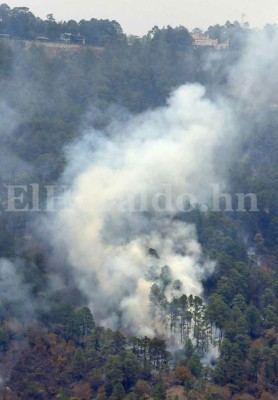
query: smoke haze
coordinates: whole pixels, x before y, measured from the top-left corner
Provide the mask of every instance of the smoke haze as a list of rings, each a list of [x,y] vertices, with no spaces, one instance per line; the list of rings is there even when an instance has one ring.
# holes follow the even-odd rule
[[[260,105],[273,100],[271,82],[276,82],[277,74],[269,65],[275,66],[277,38],[261,32],[251,36],[237,65],[229,71],[229,100],[214,93],[214,101],[208,99],[204,88],[199,85],[188,85],[178,88],[170,97],[166,106],[155,110],[146,112],[136,117],[126,116],[113,120],[103,132],[87,128],[82,139],[67,148],[68,165],[63,178],[72,185],[70,208],[62,211],[54,219],[54,246],[65,251],[69,263],[73,266],[78,284],[88,297],[92,309],[98,321],[106,326],[124,329],[137,334],[153,334],[158,327],[154,327],[149,315],[149,293],[151,284],[145,277],[150,266],[158,268],[168,264],[174,279],[182,280],[184,293],[202,296],[202,280],[214,271],[214,260],[205,260],[193,226],[180,221],[176,218],[181,197],[186,193],[191,193],[199,204],[205,204],[209,197],[209,185],[215,183],[225,183],[226,168],[238,137],[238,129],[242,116],[240,104],[257,109]],[[154,202],[159,208],[161,200],[164,207],[162,213],[154,209]],[[163,202],[171,190],[172,202]],[[158,257],[151,255],[148,249],[154,249]]]
[[[101,131],[86,126],[81,139],[66,147],[67,166],[62,181],[70,185],[70,207],[47,219],[46,240],[52,242],[55,253],[60,256],[65,254],[67,262],[72,266],[79,288],[86,294],[97,321],[106,326],[123,329],[138,334],[152,335],[159,327],[153,326],[149,313],[149,293],[151,284],[145,276],[152,265],[156,270],[166,265],[170,267],[173,279],[182,281],[184,293],[202,296],[202,280],[213,272],[215,265],[213,261],[205,259],[193,225],[186,224],[178,219],[181,201],[186,199],[185,193],[193,195],[196,203],[204,204],[209,200],[211,184],[218,183],[224,185],[230,158],[234,151],[242,123],[242,103],[257,111],[262,104],[275,102],[272,85],[277,83],[276,63],[278,42],[276,35],[260,32],[252,34],[237,64],[230,69],[227,96],[220,95],[217,89],[210,100],[205,88],[197,84],[183,86],[174,91],[169,98],[166,106],[134,116],[116,108],[106,111],[111,120],[107,127]],[[5,134],[13,131],[16,123],[11,124],[5,121],[18,120],[12,109],[1,103],[0,110],[5,126]],[[246,114],[245,124],[252,123]],[[86,120],[93,120],[95,116],[90,114]],[[165,199],[170,197],[171,201],[163,204]],[[163,212],[156,211],[162,205]],[[154,256],[150,249],[154,250],[158,257]],[[111,119],[111,112],[116,116]]]
[[[174,280],[181,280],[185,294],[202,295],[202,279],[211,274],[214,268],[213,261],[205,260],[193,226],[179,221],[175,218],[182,200],[186,200],[186,193],[193,194],[197,202],[201,203],[208,199],[209,184],[220,180],[215,171],[215,152],[226,135],[234,135],[231,112],[223,100],[213,102],[206,98],[205,89],[198,85],[182,86],[172,94],[166,106],[123,121],[113,121],[104,133],[88,129],[83,139],[68,149],[69,166],[65,173],[66,180],[73,183],[70,208],[61,211],[54,221],[55,233],[55,246],[65,249],[69,262],[74,268],[79,287],[86,293],[97,320],[106,326],[124,329],[137,334],[154,334],[154,327],[149,315],[149,293],[151,284],[145,277],[150,265],[156,268],[169,265]],[[154,204],[161,206],[160,202],[167,194],[167,190],[171,190],[171,204],[164,202],[163,212],[157,212]],[[148,249],[154,249],[158,257],[151,256]]]

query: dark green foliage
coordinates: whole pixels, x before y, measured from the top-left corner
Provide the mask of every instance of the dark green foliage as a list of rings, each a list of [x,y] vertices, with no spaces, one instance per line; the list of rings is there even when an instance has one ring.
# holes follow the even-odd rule
[[[125,396],[126,393],[125,392],[123,385],[119,383],[117,383],[113,388],[112,394],[110,398],[112,400],[122,400]]]
[[[156,400],[166,400],[166,389],[164,383],[161,381],[154,386],[153,391],[153,399]]]
[[[9,337],[8,332],[2,329],[0,331],[0,351],[3,352],[7,350],[9,345]]]
[[[86,356],[83,350],[79,348],[75,351],[70,367],[73,378],[77,379],[78,380],[82,379],[86,372],[86,366],[87,368],[86,361]]]
[[[123,378],[122,364],[120,358],[117,356],[110,356],[108,359],[107,365],[105,369],[105,382],[107,390],[112,392],[113,388],[116,384],[120,384],[123,382],[124,376]]]

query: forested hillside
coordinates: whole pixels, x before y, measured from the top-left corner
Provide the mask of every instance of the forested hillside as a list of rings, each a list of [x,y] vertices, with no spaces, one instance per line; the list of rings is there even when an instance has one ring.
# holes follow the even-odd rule
[[[56,22],[52,14],[44,21],[34,16],[27,7],[13,8],[3,3],[0,7],[0,35],[0,39],[0,307],[0,398],[4,400],[58,399],[63,400],[164,400],[273,400],[278,398],[278,165],[277,73],[278,27],[269,25],[260,33],[236,22],[208,27],[206,35],[221,42],[230,41],[227,49],[201,48],[194,46],[192,35],[185,27],[155,27],[142,38],[125,35],[117,21],[99,20]],[[179,168],[170,169],[180,163],[172,149],[173,141],[189,161],[181,166],[191,172],[184,176],[202,188],[207,171],[223,182],[227,193],[255,193],[258,201],[257,210],[225,211],[222,202],[218,211],[194,203],[191,212],[171,212],[158,222],[152,213],[145,213],[143,220],[133,216],[123,221],[114,213],[104,214],[100,230],[103,241],[100,247],[86,224],[99,225],[99,218],[76,207],[82,199],[82,188],[97,187],[89,199],[97,202],[98,177],[105,184],[98,190],[107,191],[108,205],[113,210],[114,181],[132,186],[157,183],[152,174],[164,175],[179,186]],[[73,211],[58,217],[47,210],[47,185],[73,185]],[[74,53],[64,48],[52,53],[44,44],[35,41],[36,37],[45,35],[55,43],[64,32],[83,35],[87,44]],[[8,188],[17,185],[16,203],[31,204],[32,213],[13,208]],[[131,279],[133,264],[148,261],[143,274],[137,276],[137,287]],[[104,249],[122,274],[117,275],[100,253]],[[192,143],[180,140],[184,131],[192,124]],[[188,275],[175,275],[181,262],[189,266]],[[138,301],[129,294],[140,290],[146,295]],[[87,269],[91,258],[95,269],[90,279]],[[193,142],[209,125],[209,135]],[[172,129],[173,124],[176,130],[171,141],[165,132]],[[35,187],[39,187],[39,204],[34,201]],[[171,93],[183,85],[191,85],[183,92]],[[201,171],[189,168],[196,162],[196,153]],[[270,55],[264,64],[260,49]],[[102,265],[107,265],[107,271],[97,274]],[[229,107],[236,116],[231,123]],[[72,228],[77,214],[80,224]],[[213,141],[213,148],[207,157],[206,152]],[[133,167],[139,179],[133,181]],[[92,51],[92,47],[100,47],[102,51]],[[153,147],[163,159],[157,159]],[[133,257],[125,257],[125,248]],[[121,170],[130,165],[130,172]],[[118,289],[109,296],[115,285]]]

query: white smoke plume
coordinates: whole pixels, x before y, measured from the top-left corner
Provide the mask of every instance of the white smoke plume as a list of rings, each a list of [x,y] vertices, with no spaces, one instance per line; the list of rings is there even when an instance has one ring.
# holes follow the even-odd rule
[[[201,279],[213,272],[214,263],[204,258],[193,226],[180,221],[175,218],[180,209],[181,199],[184,193],[192,193],[198,202],[204,202],[207,197],[210,184],[215,182],[216,177],[215,166],[219,168],[215,158],[215,153],[224,137],[230,137],[233,131],[232,115],[222,100],[212,102],[206,98],[204,88],[198,85],[180,87],[170,96],[167,106],[121,122],[113,122],[104,133],[88,129],[82,140],[68,149],[69,166],[65,174],[68,181],[73,183],[70,206],[54,216],[53,242],[57,249],[65,249],[69,262],[73,267],[80,287],[90,299],[90,305],[98,321],[106,326],[123,329],[136,334],[154,334],[154,327],[149,315],[149,294],[151,283],[144,278],[149,267],[169,265],[174,279],[181,280],[186,294],[202,295]],[[170,202],[166,200],[164,212],[158,212],[156,202],[163,199],[163,194],[171,198]],[[149,248],[155,250],[159,258],[150,255]],[[134,211],[129,209],[134,202]]]
[[[210,100],[201,85],[188,85],[179,88],[171,95],[166,106],[135,117],[126,116],[116,119],[102,132],[87,128],[82,139],[67,148],[68,167],[63,178],[72,185],[70,207],[59,212],[52,220],[53,231],[52,236],[53,243],[58,252],[64,251],[67,255],[67,260],[73,268],[80,288],[87,294],[96,319],[105,326],[120,328],[139,335],[154,335],[156,328],[149,314],[149,294],[151,283],[145,277],[150,266],[159,267],[169,265],[174,280],[179,278],[186,294],[202,295],[202,279],[214,270],[214,261],[205,260],[193,226],[180,221],[177,217],[181,208],[181,200],[185,193],[191,193],[199,204],[205,204],[209,195],[210,184],[225,182],[226,163],[231,158],[235,158],[237,135],[245,127],[252,131],[253,117],[263,115],[261,108],[277,102],[273,89],[278,81],[278,75],[275,68],[277,61],[278,35],[260,31],[251,34],[242,49],[238,62],[230,68],[226,90],[227,98],[213,93],[214,100]],[[161,205],[165,206],[163,212],[157,212]]]

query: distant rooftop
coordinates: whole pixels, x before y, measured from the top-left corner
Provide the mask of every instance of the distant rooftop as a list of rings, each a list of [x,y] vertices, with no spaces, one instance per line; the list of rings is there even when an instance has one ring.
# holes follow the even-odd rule
[[[219,43],[217,39],[212,39],[208,36],[202,35],[192,35],[193,41],[193,45],[196,47],[209,47],[217,49],[225,49],[229,47],[229,43],[227,42],[223,43]]]

